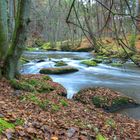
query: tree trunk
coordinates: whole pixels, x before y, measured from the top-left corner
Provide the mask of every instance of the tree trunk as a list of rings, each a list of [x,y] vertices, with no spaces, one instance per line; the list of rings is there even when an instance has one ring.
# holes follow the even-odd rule
[[[15,4],[15,0],[8,0],[8,8],[9,14],[8,12],[9,18],[8,23],[8,27],[9,31],[8,29],[9,37],[9,41],[13,40],[12,39],[12,36],[14,31],[15,23],[15,13],[16,9]]]
[[[11,79],[15,77],[18,73],[18,62],[20,58],[25,47],[25,43],[27,34],[27,25],[28,25],[30,20],[29,19],[30,3],[32,2],[29,0],[20,0],[18,3],[18,8],[17,12],[15,28],[12,41],[12,44],[8,52],[8,54],[5,61],[4,70],[3,72],[5,77]]]
[[[8,47],[8,33],[7,18],[7,4],[6,0],[0,0],[0,78],[2,74],[2,72],[3,62],[6,56]]]
[[[137,0],[137,19],[140,19],[140,0]],[[140,34],[140,21],[137,21],[137,27]]]

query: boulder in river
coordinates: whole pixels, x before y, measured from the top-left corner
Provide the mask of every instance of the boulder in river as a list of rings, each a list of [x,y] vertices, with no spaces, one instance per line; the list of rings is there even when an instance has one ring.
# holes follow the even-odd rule
[[[80,91],[74,96],[74,100],[76,100],[83,103],[84,104],[88,104],[93,105],[98,108],[102,108],[107,112],[113,112],[126,108],[128,108],[140,106],[136,101],[129,97],[125,96],[120,93],[107,88],[103,88],[99,87],[100,88],[90,88],[84,89]]]
[[[43,59],[39,59],[41,60],[37,60],[37,63],[45,62],[45,60]]]
[[[78,69],[74,67],[69,67],[71,66],[67,67],[69,66],[65,67],[55,68],[44,68],[40,70],[40,73],[43,74],[63,74],[75,72],[80,71]]]
[[[60,66],[64,66],[69,65],[63,61],[59,61],[57,62],[56,62],[55,66],[60,67]]]
[[[97,63],[93,60],[85,60],[80,63],[88,66],[97,66]]]

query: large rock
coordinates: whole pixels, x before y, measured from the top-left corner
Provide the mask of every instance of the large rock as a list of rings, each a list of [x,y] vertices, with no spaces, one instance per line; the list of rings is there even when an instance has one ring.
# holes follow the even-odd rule
[[[79,70],[77,68],[71,67],[61,67],[59,68],[44,68],[40,70],[40,73],[43,74],[64,74],[69,73],[76,72]]]
[[[51,78],[47,75],[39,74],[31,74],[27,75],[23,75],[19,78],[21,79],[14,79],[10,81],[12,88],[15,89],[13,95],[16,96],[21,96],[23,94],[23,90],[26,94],[26,92],[31,93],[47,94],[51,94],[53,92],[57,93],[59,95],[67,97],[65,96],[67,96],[67,92],[65,88],[61,85],[59,83],[53,82]]]
[[[84,104],[90,104],[92,107],[92,105],[98,108],[102,108],[106,111],[109,112],[113,112],[117,111],[121,109],[127,108],[140,106],[136,101],[129,97],[121,95],[121,93],[117,92],[107,88],[86,88],[88,89],[84,89],[80,91],[74,96],[74,100],[76,100],[83,103]]]

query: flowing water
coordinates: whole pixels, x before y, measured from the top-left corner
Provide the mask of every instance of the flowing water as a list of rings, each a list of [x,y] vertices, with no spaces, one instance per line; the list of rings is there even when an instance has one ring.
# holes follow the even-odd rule
[[[88,67],[80,63],[82,61],[80,60],[88,59],[93,57],[92,54],[84,52],[57,52],[53,51],[51,52],[26,52],[25,51],[24,56],[32,60],[31,62],[23,65],[21,69],[21,73],[26,74],[35,74],[39,73],[40,69],[43,68],[54,67],[55,62],[61,60],[65,61],[68,65],[73,66],[79,69],[79,71],[74,73],[58,75],[50,75],[54,81],[59,83],[63,85],[67,90],[68,94],[68,98],[72,98],[73,95],[81,89],[89,87],[98,87],[96,86],[112,88],[113,89],[119,91],[123,94],[131,97],[137,100],[140,104],[140,68],[137,68],[134,64],[130,63],[126,64],[122,67],[114,67],[104,64],[100,64],[96,67]],[[136,119],[140,119],[140,107],[135,108],[127,109],[126,109],[119,111],[120,113],[125,114]],[[39,60],[42,59],[46,61],[42,62],[37,63],[37,60]]]

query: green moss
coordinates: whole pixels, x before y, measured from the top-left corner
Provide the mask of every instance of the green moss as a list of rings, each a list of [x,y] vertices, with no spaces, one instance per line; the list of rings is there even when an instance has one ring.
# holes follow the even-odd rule
[[[38,50],[38,48],[28,47],[26,47],[26,51],[34,51]]]
[[[116,124],[114,120],[110,118],[111,119],[107,119],[105,123],[107,124],[105,125],[108,125],[112,127],[113,128],[117,127],[116,126]]]
[[[118,106],[121,105],[125,105],[129,103],[130,101],[130,99],[126,97],[119,97],[115,99],[114,99],[112,103],[112,105]]]
[[[63,99],[61,99],[60,102],[62,106],[67,107],[68,105],[67,101],[66,101]]]
[[[102,63],[103,60],[98,58],[93,58],[92,61],[95,61],[97,63]]]
[[[137,62],[140,62],[140,54],[136,54],[132,56],[132,59]]]
[[[43,80],[47,80],[48,82],[48,80],[52,81],[51,77],[49,76],[43,76]]]
[[[106,103],[107,105],[107,99],[99,96],[94,96],[92,99],[93,104],[97,107],[103,107]]]
[[[41,46],[42,49],[47,50],[51,49],[52,47],[51,48],[51,43],[49,42],[45,43]]]
[[[60,110],[60,109],[59,105],[55,104],[52,104],[51,109],[52,107],[52,111],[56,111]]]
[[[102,60],[110,58],[109,57],[102,55],[98,55],[97,54],[96,59],[101,59]]]
[[[35,44],[37,47],[41,47],[45,42],[43,39],[39,38],[37,40],[36,38]]]
[[[64,74],[69,73],[76,72],[79,70],[77,68],[71,67],[62,67],[60,68],[44,68],[40,70],[40,73],[43,74]]]
[[[135,48],[136,40],[136,34],[131,34],[130,39],[129,37],[129,41],[130,47],[132,47],[133,49],[137,49]]]
[[[106,140],[108,139],[101,134],[99,132],[96,137],[96,140]]]
[[[21,82],[15,79],[14,79],[9,82],[11,82],[11,86],[16,89],[19,90],[30,91],[31,92],[35,91],[35,88],[31,85],[28,83],[24,81]]]
[[[115,63],[111,63],[111,66],[118,67],[124,66],[122,65],[124,64],[117,62]]]
[[[24,120],[19,118],[17,118],[14,124],[17,126],[23,126],[24,124]]]
[[[0,133],[1,133],[7,129],[14,129],[15,125],[11,123],[10,123],[5,120],[1,118],[0,119]]]
[[[20,61],[20,64],[25,64],[30,62],[31,61],[25,58],[21,57],[19,61]]]
[[[91,60],[85,60],[81,62],[83,64],[89,66],[97,66],[97,63],[95,61]]]
[[[60,66],[66,66],[67,64],[63,61],[60,61],[56,62],[55,66],[59,67]]]
[[[45,99],[46,100],[41,100],[34,94],[28,94],[28,95],[21,97],[25,100],[27,100],[32,102],[39,106],[41,108],[45,110],[49,103],[49,100]]]
[[[92,99],[92,103],[97,107],[105,109],[106,111],[113,112],[118,110],[122,108],[129,107],[127,106],[132,106],[132,107],[137,105],[139,104],[135,103],[135,101],[129,99],[131,98],[120,96],[121,97],[117,97],[113,99],[109,99],[109,97],[99,96],[93,96]]]
[[[43,76],[43,78],[41,79],[32,79],[34,78],[29,79],[25,79],[19,80],[15,79],[11,80],[11,84],[14,89],[27,91],[32,92],[38,92],[40,93],[49,92],[55,89],[54,88],[54,87],[50,85],[49,85],[47,81],[52,79],[48,76]]]

